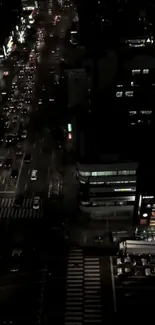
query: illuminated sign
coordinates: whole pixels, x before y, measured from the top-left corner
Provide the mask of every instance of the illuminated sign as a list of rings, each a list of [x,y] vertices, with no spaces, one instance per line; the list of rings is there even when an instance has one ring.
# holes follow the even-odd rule
[[[29,10],[27,11],[31,10],[34,10],[34,6],[29,6],[31,7],[27,6],[22,8],[24,9],[22,10]]]
[[[22,31],[19,33],[19,37],[18,41],[21,43],[23,43],[25,40],[25,36],[24,31]]]
[[[13,42],[13,38],[14,37],[10,36],[8,42],[6,46],[6,53],[7,55],[10,54],[13,48],[14,43]]]
[[[4,76],[8,76],[9,72],[8,74],[8,71],[4,71],[3,74]]]
[[[72,126],[69,122],[68,127],[68,132],[72,132]]]

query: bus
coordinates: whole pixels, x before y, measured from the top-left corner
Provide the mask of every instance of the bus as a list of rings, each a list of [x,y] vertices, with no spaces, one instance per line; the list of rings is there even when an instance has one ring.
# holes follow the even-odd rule
[[[126,254],[137,255],[155,255],[155,241],[131,240],[126,240],[119,243],[119,252],[126,255]]]

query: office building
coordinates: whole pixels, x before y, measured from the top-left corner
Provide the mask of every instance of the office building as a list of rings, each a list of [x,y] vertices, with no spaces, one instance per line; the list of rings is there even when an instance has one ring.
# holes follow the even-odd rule
[[[0,6],[0,41],[1,45],[3,45],[5,41],[6,38],[14,28],[14,27],[18,22],[21,10],[21,2],[20,0],[14,1],[2,0]]]
[[[77,164],[77,177],[81,186],[80,187],[80,207],[82,211],[87,212],[91,214],[100,214],[105,217],[116,217],[116,219],[120,217],[124,217],[124,218],[133,216],[134,206],[135,201],[136,189],[137,176],[136,174],[138,166],[136,162],[123,161],[119,162],[116,158],[112,163],[110,158],[109,163],[95,164]]]
[[[155,170],[153,162],[148,161],[144,163],[140,169],[140,172],[138,185],[137,190],[137,208],[135,216],[135,224],[140,227],[146,229],[150,228],[155,226],[155,192],[154,188],[155,176]]]
[[[98,123],[98,130],[95,123],[95,115],[92,119],[92,124],[89,125],[90,122],[88,118],[84,119],[84,113],[82,120],[84,124],[80,127],[78,121],[77,124],[78,129],[77,132],[77,177],[79,184],[79,203],[81,211],[87,212],[90,215],[97,216],[99,215],[105,218],[126,219],[130,218],[132,220],[134,209],[136,195],[137,181],[137,173],[138,165],[137,161],[133,159],[132,152],[128,144],[128,140],[124,132],[124,143],[122,140],[121,135],[122,131],[115,133],[115,131],[112,124],[105,128],[104,119],[99,124],[100,116],[97,117]],[[116,119],[115,122],[117,124]]]
[[[78,105],[86,105],[87,103],[87,96],[88,92],[87,89],[87,78],[85,69],[81,68],[79,69],[66,69],[65,72],[66,77],[67,81],[68,91],[68,107],[72,108],[77,106]]]
[[[152,55],[148,54],[134,54],[134,53],[130,56],[130,60],[124,56],[117,72],[115,89],[116,105],[116,110],[126,111],[126,117],[128,118],[131,125],[134,128],[139,126],[142,127],[150,126],[154,121],[155,112],[154,108],[155,92],[155,59]]]
[[[32,0],[21,0],[22,5],[22,9],[25,11],[30,11],[36,8],[38,8],[38,1]]]

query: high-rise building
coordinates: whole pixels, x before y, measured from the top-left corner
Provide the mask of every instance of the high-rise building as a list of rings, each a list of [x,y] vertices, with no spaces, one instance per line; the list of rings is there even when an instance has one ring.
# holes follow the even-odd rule
[[[2,0],[1,2],[0,11],[0,40],[1,44],[5,44],[4,43],[5,38],[9,35],[14,25],[15,26],[18,22],[19,17],[21,10],[21,2],[20,0],[14,1]]]
[[[25,10],[32,10],[36,7],[38,7],[38,1],[32,0],[21,0],[22,9]]]
[[[79,184],[79,204],[81,211],[86,212],[91,216],[96,217],[100,216],[104,219],[113,219],[114,222],[120,220],[128,220],[132,223],[134,209],[136,196],[137,180],[137,174],[138,164],[132,152],[132,146],[129,142],[128,133],[122,129],[118,131],[117,120],[109,127],[106,128],[105,122],[109,125],[106,118],[104,122],[104,113],[102,116],[103,120],[101,120],[101,116],[92,116],[91,121],[88,113],[86,118],[84,112],[81,121],[77,121],[77,177]]]

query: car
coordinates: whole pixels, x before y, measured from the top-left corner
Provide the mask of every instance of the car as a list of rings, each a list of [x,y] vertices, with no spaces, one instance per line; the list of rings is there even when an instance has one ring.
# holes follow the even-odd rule
[[[116,263],[118,264],[116,265],[121,265],[122,263],[122,262],[121,258],[117,258]]]
[[[31,154],[30,153],[26,153],[24,157],[24,161],[25,163],[29,163],[31,160]]]
[[[31,104],[31,99],[29,98],[28,97],[25,101],[26,104]]]
[[[6,121],[4,127],[4,128],[8,129],[10,126],[10,122]]]
[[[31,180],[33,181],[37,180],[37,172],[39,171],[35,170],[32,170],[31,175]]]
[[[19,141],[16,145],[17,148],[20,149],[22,148],[22,143],[20,142]]]
[[[103,243],[103,237],[101,236],[97,236],[94,238],[94,242],[99,244],[102,243]]]
[[[39,209],[40,205],[40,197],[36,196],[35,198],[34,196],[33,203],[33,209]]]
[[[22,139],[26,139],[27,137],[27,130],[23,130],[21,133],[21,137]]]
[[[12,123],[17,123],[19,116],[14,116],[13,121],[12,119]]]
[[[25,107],[22,111],[22,114],[27,114],[27,109]]]
[[[151,269],[149,268],[145,268],[145,275],[147,276],[151,276]]]
[[[8,143],[11,143],[12,141],[12,136],[10,135],[8,135],[6,139],[7,144]]]
[[[130,256],[126,256],[124,259],[124,263],[131,263],[131,257]]]
[[[17,150],[19,151],[16,151],[16,156],[19,157],[22,155],[22,151],[21,150]]]
[[[18,169],[13,169],[11,172],[11,178],[13,179],[17,179],[19,171],[18,173]]]
[[[14,202],[14,206],[17,207],[21,207],[23,203],[24,199],[24,198],[25,197],[20,196],[16,197],[16,198]]]
[[[20,265],[17,263],[12,263],[12,264],[10,268],[10,272],[19,272]]]
[[[3,110],[4,111],[8,111],[9,107],[6,105],[4,105]]]
[[[5,168],[10,168],[12,164],[12,159],[11,158],[7,158],[4,163]]]
[[[22,103],[19,103],[17,107],[17,109],[22,109],[23,105]]]
[[[123,274],[123,269],[121,268],[117,268],[117,276],[119,276]]]

